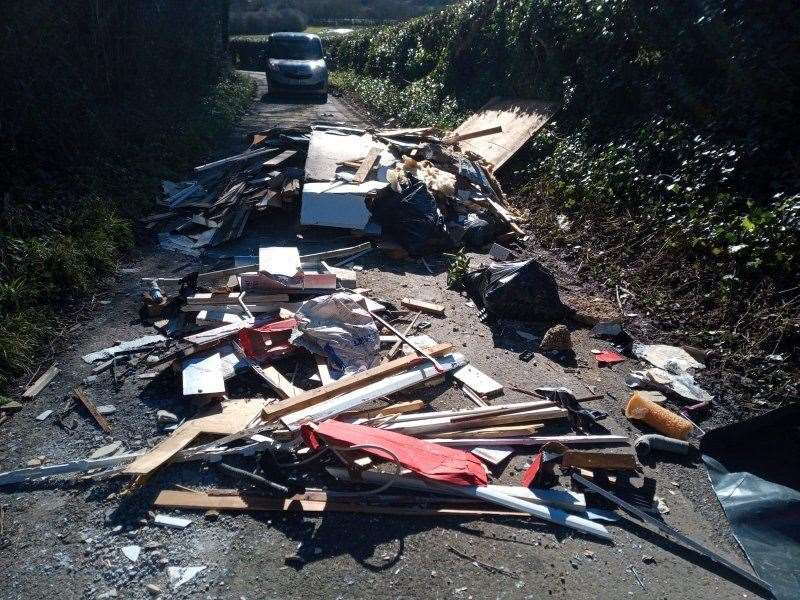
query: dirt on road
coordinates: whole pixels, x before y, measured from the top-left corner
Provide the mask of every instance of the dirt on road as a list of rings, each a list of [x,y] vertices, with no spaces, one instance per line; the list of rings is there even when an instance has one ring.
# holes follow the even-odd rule
[[[406,517],[336,514],[309,517],[272,513],[205,515],[201,512],[173,511],[193,522],[183,530],[155,526],[150,513],[156,492],[176,485],[234,487],[236,482],[201,464],[172,465],[132,496],[119,496],[127,478],[47,480],[4,489],[0,498],[0,594],[4,599],[99,598],[149,598],[161,593],[164,598],[517,598],[749,598],[755,594],[709,569],[705,561],[624,517],[609,526],[615,541],[605,544],[533,519],[505,518]],[[157,426],[156,411],[166,409],[182,418],[192,416],[172,376],[146,381],[130,377],[118,388],[107,373],[86,382],[91,370],[80,358],[85,353],[152,332],[138,321],[140,277],[213,269],[222,257],[256,254],[261,245],[297,245],[305,254],[348,245],[352,238],[320,230],[301,231],[293,220],[262,216],[252,222],[243,238],[203,257],[204,263],[148,245],[119,269],[117,276],[60,341],[57,361],[62,371],[50,386],[1,429],[0,470],[17,468],[38,457],[50,464],[87,456],[101,446],[118,440],[132,451],[151,447],[165,435]],[[568,367],[538,354],[533,362],[521,362],[517,355],[527,347],[518,330],[540,335],[553,323],[500,322],[489,326],[478,321],[477,309],[464,296],[446,287],[446,261],[395,261],[374,252],[355,263],[362,267],[359,284],[396,303],[404,296],[445,304],[446,318],[431,318],[427,334],[441,342],[449,341],[477,367],[507,387],[566,386],[581,394],[605,394],[591,405],[610,414],[603,423],[614,433],[635,437],[639,433],[620,412],[630,392],[623,379],[635,362],[599,369],[590,351],[599,344],[580,323],[570,323],[577,365]],[[699,462],[687,462],[643,464],[644,474],[658,480],[657,494],[668,508],[665,520],[740,564],[745,564]],[[231,138],[210,161],[246,147],[246,134],[272,126],[320,119],[364,124],[353,108],[332,96],[327,104],[257,100]],[[62,407],[66,394],[83,384],[99,404],[113,404],[112,434],[105,435],[81,412],[72,431],[58,426],[55,419],[35,420],[42,411]],[[592,282],[582,281],[556,259],[531,245],[529,252],[556,272],[561,286],[576,295],[598,293]],[[468,407],[469,403],[457,389],[441,386],[424,390],[434,408]],[[531,454],[517,454],[494,479],[502,483],[516,483]],[[169,567],[206,567],[191,581],[174,590],[168,580]],[[143,549],[135,563],[121,549],[133,544]],[[525,396],[507,390],[505,401],[524,400]],[[486,256],[472,255],[473,267],[489,261]]]

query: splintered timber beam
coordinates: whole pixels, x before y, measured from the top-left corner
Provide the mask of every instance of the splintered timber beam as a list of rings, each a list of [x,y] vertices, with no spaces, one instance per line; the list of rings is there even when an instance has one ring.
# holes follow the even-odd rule
[[[107,419],[103,415],[99,413],[95,404],[88,396],[86,392],[82,388],[78,387],[73,391],[73,395],[80,401],[105,433],[111,433],[112,429]]]
[[[425,361],[416,356],[406,356],[331,383],[265,407],[264,418],[270,422],[290,413],[299,411],[333,397],[358,388],[367,384],[410,368]],[[433,355],[441,356],[453,350],[451,344],[440,344],[428,351]]]
[[[29,399],[35,398],[58,374],[60,372],[59,368],[53,365],[32,384],[26,389],[22,395],[22,398]]]

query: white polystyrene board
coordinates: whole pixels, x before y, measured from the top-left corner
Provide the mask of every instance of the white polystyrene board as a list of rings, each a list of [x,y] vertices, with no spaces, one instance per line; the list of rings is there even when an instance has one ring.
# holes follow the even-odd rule
[[[297,247],[267,247],[259,249],[259,272],[266,273],[271,275],[291,278],[297,276],[302,270],[299,251]]]
[[[453,373],[453,377],[472,390],[479,395],[484,396],[490,396],[499,394],[503,392],[503,385],[493,379],[472,365],[469,364]]]

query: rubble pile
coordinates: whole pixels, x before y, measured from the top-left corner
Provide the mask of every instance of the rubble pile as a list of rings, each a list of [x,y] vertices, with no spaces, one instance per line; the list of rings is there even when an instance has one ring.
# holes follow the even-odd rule
[[[247,152],[197,167],[195,180],[164,184],[163,212],[146,219],[163,248],[195,256],[242,235],[253,214],[272,209],[298,213],[301,226],[345,229],[361,242],[307,255],[294,246],[267,246],[224,267],[171,277],[155,274],[143,279],[141,317],[157,331],[84,355],[94,377],[176,378],[182,399],[195,415],[185,422],[163,409],[157,416],[164,435],[155,446],[129,454],[119,447],[62,465],[37,465],[0,474],[0,486],[67,473],[112,469],[129,478],[128,493],[159,484],[158,472],[174,462],[211,464],[226,474],[224,490],[158,489],[154,507],[241,511],[353,512],[418,516],[457,514],[488,518],[499,515],[531,517],[605,541],[614,539],[607,526],[618,508],[765,590],[765,582],[656,518],[655,481],[646,477],[642,486],[632,484],[642,471],[628,435],[612,435],[602,423],[608,414],[590,405],[604,394],[582,396],[554,381],[555,387],[515,388],[515,401],[501,402],[506,387],[474,366],[453,340],[435,340],[425,333],[425,317],[446,318],[447,306],[412,298],[378,298],[359,284],[359,271],[347,267],[377,247],[416,257],[467,245],[483,249],[495,240],[510,240],[523,233],[485,159],[458,146],[461,141],[499,134],[498,128],[442,136],[431,128],[368,131],[334,124],[314,124],[307,128],[274,129],[255,135]],[[696,430],[692,417],[711,403],[693,376],[704,364],[681,347],[635,344],[618,323],[600,323],[594,333],[608,347],[594,351],[599,365],[611,366],[637,357],[653,367],[630,374],[629,385],[636,388],[625,414],[658,432],[636,444],[649,457],[660,452],[689,453]],[[507,261],[512,252],[496,244],[490,250],[495,262],[469,277],[479,308],[494,316],[559,321],[570,314],[560,300],[555,278],[534,259]],[[519,358],[575,354],[568,327],[560,322],[541,339],[523,331],[519,336],[531,346]],[[440,384],[461,388],[468,407],[433,411],[412,391]],[[534,453],[517,485],[492,484],[493,475],[516,453]],[[73,393],[101,428],[110,432],[112,425],[85,389]],[[31,385],[31,398],[59,373],[55,366]],[[667,399],[686,408],[680,416],[664,404]],[[229,491],[231,477],[240,481],[237,491]]]

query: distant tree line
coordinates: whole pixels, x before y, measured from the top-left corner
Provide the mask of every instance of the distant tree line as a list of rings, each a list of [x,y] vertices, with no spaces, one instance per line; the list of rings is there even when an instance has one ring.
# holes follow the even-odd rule
[[[390,20],[405,19],[424,14],[439,7],[452,3],[452,0],[232,0],[230,6],[230,34],[261,34],[279,31],[303,31],[309,23],[326,23],[344,20],[360,20],[380,22]]]

